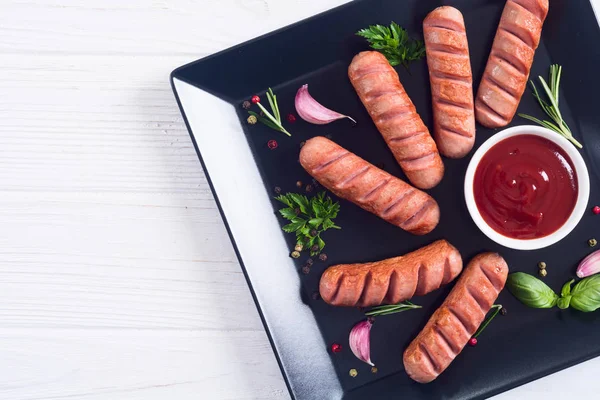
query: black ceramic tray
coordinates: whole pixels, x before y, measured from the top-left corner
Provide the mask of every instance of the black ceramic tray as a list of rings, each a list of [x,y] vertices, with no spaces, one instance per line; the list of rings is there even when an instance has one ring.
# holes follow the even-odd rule
[[[569,237],[549,248],[530,252],[510,250],[492,242],[479,231],[468,214],[463,198],[463,180],[470,156],[460,160],[445,160],[447,171],[442,184],[430,191],[440,204],[442,216],[439,226],[427,237],[412,236],[343,200],[338,221],[343,230],[325,233],[327,262],[316,262],[308,276],[299,272],[307,256],[294,260],[287,257],[294,244],[292,235],[286,235],[278,228],[284,223],[273,214],[280,207],[272,198],[276,185],[286,191],[297,191],[296,181],[311,182],[297,161],[301,142],[316,135],[328,135],[336,142],[400,178],[404,176],[355,93],[347,77],[347,67],[353,55],[368,48],[366,42],[353,34],[359,29],[375,23],[387,24],[392,20],[407,28],[414,38],[422,35],[421,23],[429,11],[441,5],[454,5],[465,14],[475,86],[480,80],[505,1],[501,0],[357,0],[286,28],[177,69],[172,76],[178,101],[190,85],[220,99],[219,106],[232,117],[209,135],[194,128],[218,109],[181,107],[193,139],[261,313],[292,396],[299,399],[479,399],[493,395],[596,356],[600,354],[600,313],[526,309],[505,290],[498,299],[509,311],[508,315],[495,320],[486,330],[475,348],[467,347],[437,380],[424,386],[411,381],[402,369],[402,353],[449,291],[449,287],[413,300],[424,309],[376,319],[372,334],[372,358],[380,371],[373,375],[369,366],[358,361],[348,349],[349,328],[365,317],[361,310],[330,307],[314,297],[320,275],[327,265],[383,259],[409,252],[443,237],[459,248],[466,262],[481,251],[497,251],[505,257],[512,271],[535,273],[537,261],[546,260],[549,272],[546,282],[556,290],[573,276],[578,262],[591,251],[586,241],[598,233],[598,220],[589,211]],[[591,199],[599,202],[600,118],[596,93],[600,93],[600,31],[591,4],[586,0],[553,0],[531,74],[545,76],[551,62],[563,65],[562,108],[565,118],[584,145],[583,154],[591,175]],[[358,120],[357,127],[345,120],[319,127],[300,120],[287,125],[291,138],[260,125],[250,126],[244,123],[248,114],[239,105],[254,94],[262,95],[269,86],[277,93],[283,116],[292,111],[297,88],[306,83],[317,100]],[[398,66],[399,76],[425,123],[432,127],[431,99],[427,68],[425,60],[410,65],[410,72]],[[543,116],[532,96],[526,92],[518,111]],[[476,148],[496,131],[478,126]],[[332,343],[341,343],[345,350],[333,355],[327,350]],[[244,199],[245,212],[235,210],[234,195]],[[271,151],[266,143],[275,138],[279,147]],[[351,378],[347,371],[356,367],[359,376]],[[527,124],[517,116],[510,126]],[[257,232],[251,224],[253,217],[261,226]]]

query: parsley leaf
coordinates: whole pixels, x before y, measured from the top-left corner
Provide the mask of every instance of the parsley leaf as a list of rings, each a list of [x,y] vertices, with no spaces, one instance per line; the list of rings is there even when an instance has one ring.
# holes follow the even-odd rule
[[[319,255],[325,246],[325,241],[320,237],[323,232],[329,229],[342,229],[332,221],[337,217],[340,207],[338,202],[334,202],[325,192],[321,192],[310,199],[303,195],[295,193],[288,193],[274,198],[279,202],[283,203],[286,207],[279,209],[280,216],[291,222],[281,228],[288,233],[295,233],[296,237],[296,244],[301,246],[303,250],[308,250],[312,256]]]
[[[392,66],[402,65],[407,69],[410,62],[421,59],[425,56],[425,48],[424,43],[420,40],[415,40],[410,38],[407,31],[396,23],[392,22],[390,27],[379,25],[373,25],[368,28],[359,30],[356,34],[366,39],[369,43],[370,47],[381,52],[388,60]]]

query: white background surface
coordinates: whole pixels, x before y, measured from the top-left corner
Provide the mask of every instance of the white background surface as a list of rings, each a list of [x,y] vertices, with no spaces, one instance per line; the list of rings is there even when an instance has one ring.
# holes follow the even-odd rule
[[[287,391],[167,81],[173,68],[342,3],[344,0],[0,0],[0,400],[101,399],[288,399]],[[600,362],[596,360],[510,392],[501,398],[533,398],[536,393],[552,399],[600,389],[596,371],[600,371]]]

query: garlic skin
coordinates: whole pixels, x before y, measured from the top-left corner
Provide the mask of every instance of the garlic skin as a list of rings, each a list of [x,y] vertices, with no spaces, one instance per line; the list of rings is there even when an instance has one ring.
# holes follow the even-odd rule
[[[340,119],[347,118],[356,123],[356,121],[350,117],[336,112],[323,106],[314,99],[309,93],[307,84],[304,84],[298,91],[295,98],[295,107],[298,114],[305,121],[313,124],[322,125],[327,124]]]
[[[579,278],[584,278],[596,274],[600,272],[600,250],[599,250],[592,253],[582,260],[577,269],[576,274]]]
[[[349,343],[352,353],[360,360],[372,366],[374,366],[371,360],[370,353],[370,333],[373,323],[369,320],[365,320],[355,325],[352,329],[349,336]]]

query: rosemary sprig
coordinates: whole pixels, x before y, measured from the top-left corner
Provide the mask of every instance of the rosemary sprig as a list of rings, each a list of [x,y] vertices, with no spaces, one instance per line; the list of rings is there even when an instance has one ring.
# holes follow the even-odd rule
[[[555,64],[550,66],[549,79],[549,84],[540,76],[538,77],[550,103],[544,100],[540,95],[534,82],[531,80],[532,91],[533,95],[539,103],[544,112],[555,122],[553,123],[546,120],[542,120],[526,114],[517,114],[521,117],[527,119],[556,132],[563,136],[570,141],[577,147],[581,149],[583,146],[574,138],[570,129],[563,118],[559,108],[559,90],[562,68],[560,65]]]
[[[374,307],[364,314],[367,316],[372,316],[370,317],[379,316],[383,316],[415,309],[423,308],[421,306],[414,304],[409,301],[405,301],[400,303],[392,305],[386,305]]]
[[[257,120],[270,128],[283,133],[291,137],[291,135],[283,126],[281,120],[281,116],[277,102],[277,98],[270,87],[266,93],[266,94],[272,113],[267,110],[260,102],[256,103],[257,105],[264,115],[264,117],[252,111],[248,111],[249,114],[255,116]]]
[[[485,329],[489,324],[497,315],[499,313],[503,306],[500,304],[496,304],[492,306],[491,313],[484,321],[476,332],[472,337],[477,338]]]

